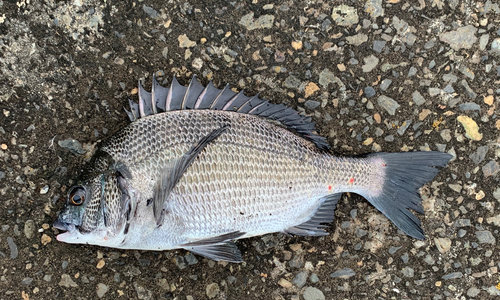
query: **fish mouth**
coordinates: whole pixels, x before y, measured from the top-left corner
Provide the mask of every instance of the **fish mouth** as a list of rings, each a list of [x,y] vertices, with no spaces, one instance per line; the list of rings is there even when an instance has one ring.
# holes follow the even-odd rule
[[[53,223],[53,227],[59,230],[66,231],[63,233],[61,233],[57,235],[56,239],[59,241],[63,242],[67,241],[69,237],[70,237],[75,233],[76,229],[74,224],[70,224],[57,220]]]
[[[56,228],[57,229],[65,231],[69,231],[69,227],[70,227],[68,223],[62,222],[58,220],[57,220],[53,223],[52,227]]]

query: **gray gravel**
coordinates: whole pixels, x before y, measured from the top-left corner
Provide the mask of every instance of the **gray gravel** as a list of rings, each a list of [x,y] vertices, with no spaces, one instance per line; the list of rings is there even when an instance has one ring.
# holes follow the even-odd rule
[[[494,299],[499,296],[500,156],[500,54],[499,3],[489,0],[478,2],[462,0],[389,1],[371,0],[357,2],[313,1],[265,2],[257,1],[215,2],[208,6],[205,1],[169,1],[145,0],[134,4],[117,1],[0,1],[0,200],[0,299],[307,299]],[[423,242],[404,235],[364,199],[354,194],[342,196],[327,237],[293,237],[277,234],[237,241],[245,264],[218,263],[184,251],[137,251],[58,243],[56,229],[50,227],[67,194],[99,143],[128,124],[124,109],[128,97],[136,101],[138,79],[149,87],[153,73],[166,86],[174,74],[183,85],[195,74],[204,85],[211,80],[220,89],[228,82],[231,88],[290,106],[311,117],[336,154],[361,155],[378,151],[446,151],[455,157],[422,191],[425,216],[419,216],[427,237]]]

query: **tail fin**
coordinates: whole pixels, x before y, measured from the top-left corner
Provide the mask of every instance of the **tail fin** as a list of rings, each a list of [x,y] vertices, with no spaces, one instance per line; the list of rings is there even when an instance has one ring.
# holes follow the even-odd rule
[[[373,162],[381,166],[381,170],[380,174],[384,174],[384,181],[383,186],[380,192],[370,194],[369,192],[363,196],[396,225],[400,229],[407,234],[418,239],[426,239],[419,219],[411,212],[407,209],[411,209],[422,214],[424,213],[420,195],[418,189],[428,182],[432,180],[439,171],[438,167],[444,167],[452,157],[450,154],[438,152],[405,152],[403,153],[377,153],[368,156]]]

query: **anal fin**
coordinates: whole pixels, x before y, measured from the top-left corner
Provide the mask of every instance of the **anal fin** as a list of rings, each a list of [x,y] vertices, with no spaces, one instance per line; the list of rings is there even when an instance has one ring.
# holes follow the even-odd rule
[[[307,221],[303,223],[293,227],[286,229],[285,232],[296,235],[307,236],[324,236],[329,234],[323,229],[329,227],[326,225],[321,225],[324,224],[331,223],[334,218],[334,211],[342,193],[336,193],[324,197],[322,204],[318,208],[314,215]]]

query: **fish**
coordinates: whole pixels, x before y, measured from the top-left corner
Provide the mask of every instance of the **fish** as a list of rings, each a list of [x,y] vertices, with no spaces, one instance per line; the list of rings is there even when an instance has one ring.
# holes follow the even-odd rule
[[[64,205],[52,227],[62,231],[57,236],[58,241],[73,244],[88,244],[121,249],[154,250],[184,249],[216,261],[243,262],[242,255],[235,243],[236,240],[279,232],[302,236],[328,236],[327,227],[334,221],[334,211],[343,193],[353,193],[361,195],[406,234],[417,239],[426,239],[420,220],[413,212],[424,214],[419,188],[434,178],[453,156],[435,151],[388,153],[373,153],[361,156],[341,157],[332,154],[327,140],[316,132],[315,125],[310,118],[283,104],[273,104],[256,96],[246,96],[243,91],[235,92],[227,85],[221,90],[215,87],[212,82],[203,87],[194,75],[188,86],[183,86],[173,77],[170,87],[163,87],[153,76],[151,92],[146,91],[139,82],[138,103],[129,99],[130,110],[125,109],[131,123],[102,142],[68,193]]]

